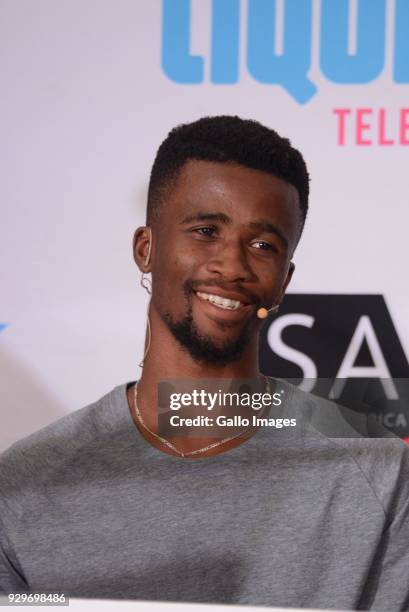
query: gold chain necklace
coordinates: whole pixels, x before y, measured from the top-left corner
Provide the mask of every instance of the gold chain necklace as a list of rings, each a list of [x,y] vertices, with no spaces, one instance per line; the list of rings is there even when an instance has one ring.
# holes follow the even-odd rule
[[[235,439],[244,434],[252,428],[249,426],[239,433],[235,435],[214,443],[202,448],[187,452],[182,452],[174,445],[166,439],[153,432],[145,423],[140,412],[137,402],[137,388],[138,382],[136,382],[134,388],[134,406],[136,415],[138,420],[143,427],[147,431],[158,440],[182,457],[186,457],[198,454],[219,446],[227,442]],[[271,396],[271,388],[269,378],[263,375],[265,379],[267,391]]]

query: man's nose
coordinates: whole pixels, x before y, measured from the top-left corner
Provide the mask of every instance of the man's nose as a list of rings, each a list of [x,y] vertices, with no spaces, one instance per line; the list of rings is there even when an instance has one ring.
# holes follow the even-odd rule
[[[254,280],[255,276],[248,260],[249,255],[247,251],[247,247],[241,243],[238,239],[231,239],[220,243],[207,265],[209,271],[213,273],[217,273],[227,281],[247,281]]]

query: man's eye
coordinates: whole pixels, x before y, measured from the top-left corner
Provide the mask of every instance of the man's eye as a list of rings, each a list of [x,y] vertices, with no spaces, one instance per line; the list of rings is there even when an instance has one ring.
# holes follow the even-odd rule
[[[211,237],[216,230],[212,227],[207,226],[205,227],[196,228],[194,231],[198,233],[203,236],[210,237]]]
[[[264,241],[257,241],[252,243],[252,246],[256,245],[260,245],[256,247],[260,249],[263,250],[273,250],[274,252],[275,248],[272,245]]]

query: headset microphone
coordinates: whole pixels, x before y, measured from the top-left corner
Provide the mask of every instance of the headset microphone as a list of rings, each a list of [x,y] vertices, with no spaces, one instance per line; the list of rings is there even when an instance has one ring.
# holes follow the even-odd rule
[[[257,317],[260,319],[265,319],[270,314],[275,314],[278,310],[280,305],[276,305],[269,309],[262,307],[257,310]]]

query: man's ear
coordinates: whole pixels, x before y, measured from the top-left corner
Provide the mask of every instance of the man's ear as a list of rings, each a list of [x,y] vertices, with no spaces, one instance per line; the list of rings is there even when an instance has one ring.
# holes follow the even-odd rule
[[[136,263],[141,272],[147,273],[151,271],[151,261],[152,239],[152,232],[150,226],[142,226],[137,228],[133,237],[133,255]]]
[[[295,266],[294,262],[290,261],[287,271],[286,277],[283,284],[282,289],[280,293],[279,298],[276,304],[281,304],[284,298],[286,290],[290,282],[292,277],[295,270]]]

